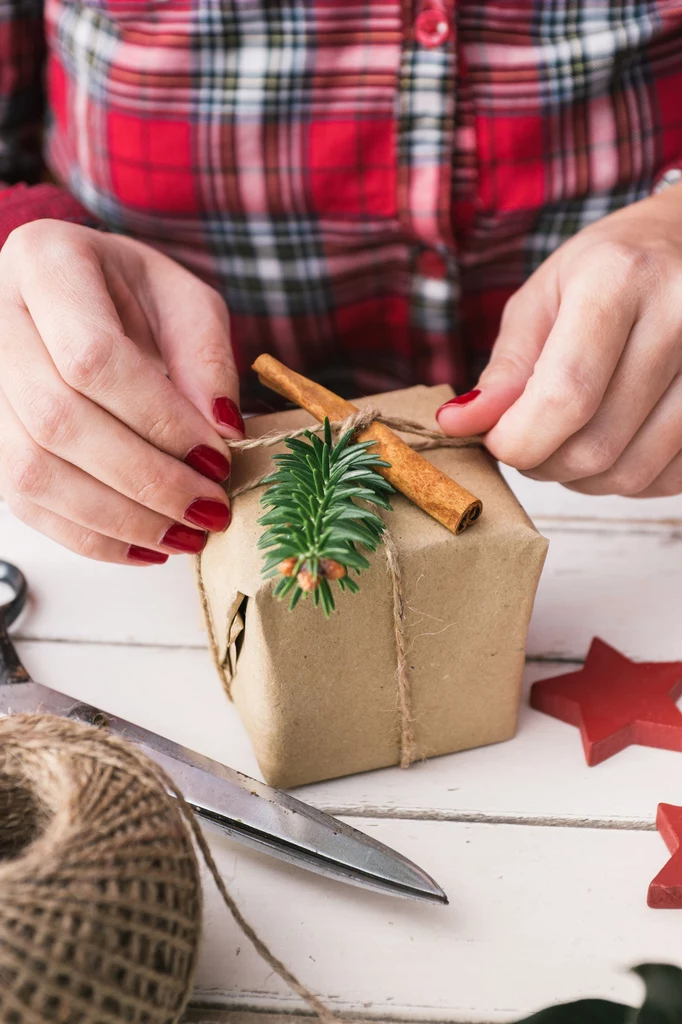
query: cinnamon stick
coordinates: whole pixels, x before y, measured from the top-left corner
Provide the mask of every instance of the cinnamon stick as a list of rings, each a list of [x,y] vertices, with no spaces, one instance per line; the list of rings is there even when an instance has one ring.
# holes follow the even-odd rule
[[[374,422],[358,433],[358,441],[374,441],[377,452],[391,467],[377,469],[393,486],[439,522],[457,535],[481,516],[482,502],[412,449],[390,428],[379,422]],[[358,411],[357,407],[320,385],[289,369],[270,355],[260,355],[253,365],[261,382],[274,391],[305,409],[321,422],[327,417],[332,421],[341,421]]]

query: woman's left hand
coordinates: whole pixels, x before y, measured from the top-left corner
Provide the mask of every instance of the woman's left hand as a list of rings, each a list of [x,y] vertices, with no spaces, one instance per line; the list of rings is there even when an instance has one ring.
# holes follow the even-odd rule
[[[456,436],[484,433],[491,454],[535,479],[558,481],[573,490],[595,495],[618,494],[641,497],[667,496],[682,492],[682,185],[676,185],[655,196],[632,205],[584,229],[558,249],[513,296],[505,308],[499,335],[477,390],[443,405],[437,416],[444,433]]]

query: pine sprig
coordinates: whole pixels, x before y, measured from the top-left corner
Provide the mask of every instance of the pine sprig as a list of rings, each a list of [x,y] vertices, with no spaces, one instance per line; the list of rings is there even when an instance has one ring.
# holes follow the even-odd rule
[[[267,578],[282,575],[274,589],[275,596],[281,599],[291,595],[290,608],[294,608],[302,596],[312,593],[315,605],[321,605],[327,617],[335,606],[330,582],[337,581],[342,589],[358,592],[358,583],[347,573],[368,568],[370,563],[357,546],[375,552],[385,528],[384,522],[368,505],[391,510],[387,497],[394,489],[376,470],[390,465],[369,451],[375,442],[350,443],[354,431],[348,431],[334,445],[329,420],[325,418],[323,440],[309,430],[303,437],[286,441],[290,453],[273,456],[278,470],[263,482],[270,485],[260,501],[268,510],[258,521],[267,528],[257,545],[266,552],[262,574]]]

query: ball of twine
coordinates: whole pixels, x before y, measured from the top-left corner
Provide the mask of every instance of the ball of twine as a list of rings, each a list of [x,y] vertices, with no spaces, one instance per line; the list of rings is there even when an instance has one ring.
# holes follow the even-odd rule
[[[173,1024],[179,1020],[191,992],[201,933],[202,897],[196,846],[229,912],[262,959],[308,1004],[322,1024],[339,1024],[335,1016],[271,951],[246,920],[227,889],[191,809],[165,771],[131,745],[101,729],[53,716],[18,715],[0,719],[0,1023],[5,1024]]]
[[[168,793],[160,769],[130,746],[103,731],[56,717],[21,715],[0,720],[0,1020],[5,1024],[170,1024],[179,1018],[191,990],[200,937],[202,904],[199,868],[183,806]]]

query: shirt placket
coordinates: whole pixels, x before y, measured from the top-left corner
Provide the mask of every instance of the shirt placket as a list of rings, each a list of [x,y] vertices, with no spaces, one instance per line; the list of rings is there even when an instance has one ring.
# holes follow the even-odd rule
[[[456,368],[459,360],[459,328],[460,281],[452,225],[451,201],[456,104],[456,29],[454,0],[406,0],[404,7],[404,39],[399,82],[398,112],[399,216],[410,250],[410,319],[416,375],[431,382],[456,382]]]

